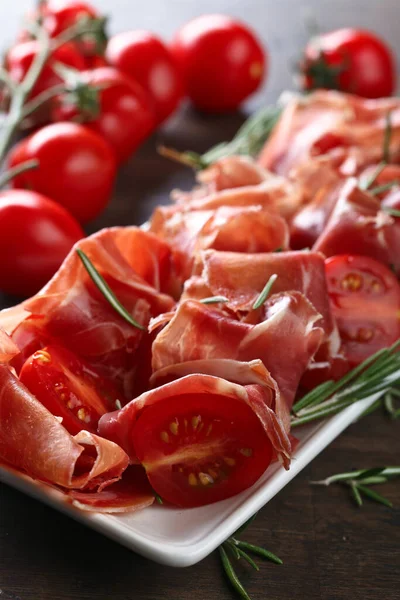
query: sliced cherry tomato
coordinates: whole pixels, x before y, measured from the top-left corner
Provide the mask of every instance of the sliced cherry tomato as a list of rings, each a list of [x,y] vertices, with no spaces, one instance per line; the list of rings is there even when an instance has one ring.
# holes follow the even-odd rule
[[[106,51],[106,57],[109,63],[135,80],[145,89],[153,100],[158,124],[163,121],[175,111],[183,96],[183,86],[180,75],[172,55],[162,41],[151,32],[142,30],[136,30],[117,34],[109,40]]]
[[[152,106],[152,101],[139,84],[126,75],[111,67],[104,67],[81,73],[81,82],[92,88],[99,88],[99,112],[94,115],[87,111],[83,101],[82,106],[71,105],[70,98],[63,104],[62,100],[54,110],[52,116],[53,120],[62,121],[75,119],[80,114],[85,120],[85,125],[92,130],[102,135],[113,149],[119,162],[126,160],[150,134],[155,125],[155,117]]]
[[[47,282],[59,267],[74,244],[85,235],[77,221],[61,206],[49,199],[34,192],[21,190],[9,190],[0,193],[0,288],[7,293],[25,296],[35,293]]]
[[[55,71],[53,65],[57,63],[61,63],[77,70],[83,70],[85,66],[84,60],[75,45],[71,43],[66,43],[54,50],[50,56],[34,87],[31,97],[34,97],[49,88],[61,83],[62,79]],[[34,40],[16,44],[8,51],[5,61],[6,68],[13,80],[18,83],[23,80],[40,48],[39,42]]]
[[[395,275],[383,264],[369,257],[349,255],[338,255],[326,260],[326,271],[328,287],[333,313],[336,318],[346,356],[352,364],[358,364],[377,351],[394,343],[400,336],[400,285]]]
[[[115,409],[119,399],[122,405],[126,402],[122,397],[119,390],[109,381],[104,378],[90,365],[70,351],[60,346],[51,345],[37,351],[26,361],[20,372],[20,380],[52,414],[62,418],[64,427],[73,435],[84,429],[96,433],[98,420],[105,413]]]
[[[269,465],[272,455],[272,447],[257,416],[247,404],[239,400],[218,396],[199,394],[187,394],[145,408],[136,423],[133,432],[133,440],[136,453],[146,470],[151,485],[161,497],[172,504],[184,507],[204,505],[230,497],[249,487],[256,482]]]
[[[171,46],[171,50],[182,73],[187,93],[195,106],[202,110],[213,112],[221,112],[235,109],[251,94],[259,87],[267,71],[267,58],[261,44],[249,27],[239,21],[224,15],[212,14],[196,18],[185,25],[177,32]]]
[[[330,89],[335,89],[369,98],[375,98],[393,95],[396,85],[394,56],[391,50],[379,37],[368,31],[346,28],[319,35],[311,40],[306,47],[304,58],[301,65],[303,76],[302,87],[308,90],[317,88]]]
[[[14,188],[30,189],[45,194],[68,209],[80,222],[84,223],[95,217],[103,210],[111,195],[116,173],[116,162],[114,154],[107,142],[98,134],[81,125],[73,123],[59,123],[46,126],[16,144],[9,154],[9,166],[13,167],[31,159],[38,159],[40,165],[38,169],[27,171],[15,177],[12,184]]]

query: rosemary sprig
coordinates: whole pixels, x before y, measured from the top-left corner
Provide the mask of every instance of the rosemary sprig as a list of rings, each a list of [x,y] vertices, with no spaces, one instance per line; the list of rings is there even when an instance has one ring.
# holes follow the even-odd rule
[[[398,186],[400,183],[400,181],[396,179],[387,183],[377,186],[369,190],[370,195],[377,195],[387,191],[394,187]]]
[[[400,476],[400,466],[393,467],[381,467],[337,474],[331,476],[323,480],[310,482],[311,485],[319,485],[328,486],[332,484],[337,483],[347,486],[357,505],[362,507],[363,501],[362,495],[376,502],[383,504],[388,507],[392,507],[392,503],[386,498],[367,486],[385,483],[392,479]]]
[[[338,381],[328,381],[318,386],[294,404],[292,411],[293,415],[291,421],[292,427],[308,423],[314,420],[330,416],[335,414],[354,403],[378,393],[381,397],[393,390],[396,383],[400,382],[400,353],[398,349],[400,345],[400,339],[389,348],[380,350],[353,369]]]
[[[270,276],[270,277],[266,284],[254,303],[252,307],[253,311],[261,307],[264,303],[268,297],[275,282],[278,277],[277,273]]]
[[[382,207],[382,210],[389,214],[390,215],[396,217],[400,217],[400,210],[390,207]]]
[[[282,565],[283,561],[274,554],[261,547],[240,540],[235,537],[245,530],[254,520],[257,513],[240,527],[233,536],[230,537],[218,548],[223,568],[228,579],[233,588],[240,597],[244,600],[251,600],[251,599],[238,577],[232,564],[231,559],[239,560],[243,558],[251,567],[258,571],[259,567],[249,554],[250,553],[254,554],[277,564]]]
[[[386,162],[382,162],[380,163],[379,163],[374,171],[371,176],[367,179],[361,182],[359,188],[365,191],[369,189],[387,165]]]
[[[115,311],[131,325],[141,330],[145,330],[146,328],[135,320],[126,309],[119,301],[105,280],[84,252],[80,249],[76,249],[76,252],[83,264],[88,274],[96,286]]]
[[[260,110],[248,118],[240,128],[232,140],[228,142],[223,142],[218,144],[203,154],[190,151],[180,152],[172,148],[160,146],[157,151],[163,156],[192,168],[200,170],[208,167],[218,160],[228,156],[237,155],[243,155],[253,157],[257,156],[271,133],[280,116],[282,109],[276,106],[268,106]]]
[[[210,297],[202,299],[199,301],[203,304],[207,304],[206,305],[210,304],[225,303],[229,301],[229,299],[224,296],[212,296],[214,297]]]

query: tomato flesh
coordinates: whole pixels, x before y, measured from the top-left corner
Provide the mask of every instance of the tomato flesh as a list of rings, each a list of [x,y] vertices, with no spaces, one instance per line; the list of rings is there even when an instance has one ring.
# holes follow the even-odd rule
[[[377,351],[394,343],[400,336],[400,285],[394,274],[383,264],[369,257],[349,255],[338,255],[326,260],[326,271],[328,287],[333,313],[337,322],[345,353],[349,361],[353,364],[358,364]]]
[[[59,346],[51,345],[35,352],[24,364],[20,373],[20,380],[54,416],[62,417],[64,426],[71,434],[75,434],[83,429],[96,433],[99,418],[105,413],[115,409],[119,401],[121,405],[125,403],[118,389],[110,382],[103,377],[87,363],[68,350]]]
[[[230,497],[254,484],[270,464],[272,453],[272,446],[258,418],[251,408],[243,401],[211,394],[186,394],[145,408],[133,428],[133,443],[138,457],[145,468],[151,485],[164,500],[181,507],[201,506]]]

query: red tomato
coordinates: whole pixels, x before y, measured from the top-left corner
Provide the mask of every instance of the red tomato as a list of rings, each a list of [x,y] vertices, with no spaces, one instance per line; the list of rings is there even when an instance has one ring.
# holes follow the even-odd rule
[[[152,102],[140,85],[124,74],[111,67],[105,67],[82,73],[82,82],[91,87],[97,86],[103,89],[99,92],[100,107],[99,114],[94,118],[89,116],[85,124],[90,129],[102,135],[113,149],[119,162],[126,160],[148,136],[155,126],[155,117],[151,106]],[[80,110],[67,102],[64,104],[60,103],[53,112],[53,120],[64,120],[75,119]]]
[[[84,60],[75,46],[71,43],[66,43],[53,51],[34,87],[31,97],[35,96],[47,89],[62,82],[62,80],[53,68],[53,64],[58,62],[78,70],[83,70],[85,66]],[[17,82],[21,82],[25,76],[35,57],[38,52],[39,44],[36,40],[32,40],[17,44],[8,51],[5,61],[6,68],[13,80]]]
[[[20,380],[51,413],[63,419],[62,423],[69,432],[74,435],[83,429],[96,433],[99,418],[104,414],[115,409],[117,400],[124,404],[125,400],[121,402],[120,392],[112,383],[104,378],[91,366],[85,361],[66,349],[59,346],[50,345],[35,352],[24,364],[20,373]]]
[[[230,497],[249,487],[256,482],[269,465],[272,457],[272,447],[258,418],[249,406],[242,401],[220,396],[192,394],[169,399],[145,408],[136,423],[133,432],[133,441],[137,456],[145,468],[150,482],[156,492],[168,502],[183,507],[200,506]]]
[[[209,112],[219,112],[236,109],[243,101],[259,87],[267,71],[267,63],[266,56],[260,43],[252,31],[243,23],[224,15],[212,14],[196,18],[185,25],[178,31],[171,45],[171,50],[182,73],[187,93],[196,107]]]
[[[106,51],[106,57],[109,63],[134,79],[147,91],[153,100],[158,123],[160,123],[173,113],[179,104],[183,96],[183,85],[179,73],[172,56],[166,46],[151,32],[139,30],[117,34],[109,40]]]
[[[62,207],[51,200],[34,192],[21,190],[9,190],[0,193],[0,253],[1,257],[0,266],[0,288],[7,293],[25,296],[34,294],[47,282],[59,267],[75,242],[84,237],[84,233],[73,217]]]
[[[368,31],[347,28],[333,31],[313,38],[306,47],[301,69],[304,76],[302,84],[305,89],[323,88],[328,89],[336,89],[368,98],[375,98],[392,95],[396,87],[395,68],[395,61],[391,50],[380,38]]]
[[[326,260],[326,271],[328,287],[333,313],[336,318],[346,356],[352,364],[358,364],[377,351],[394,343],[400,336],[400,285],[395,275],[383,264],[371,258],[363,256],[339,255]]]
[[[76,24],[82,18],[90,19],[96,18],[100,16],[95,8],[86,2],[82,2],[78,0],[49,0],[44,3],[43,13],[44,25],[50,36],[55,37],[70,27]]]
[[[9,153],[9,166],[14,167],[30,159],[38,159],[40,164],[38,169],[27,171],[14,178],[12,184],[14,188],[31,189],[48,196],[67,208],[78,220],[84,223],[97,216],[103,209],[109,200],[111,195],[116,173],[116,162],[112,150],[102,137],[84,126],[73,123],[60,123],[46,126],[18,143]]]

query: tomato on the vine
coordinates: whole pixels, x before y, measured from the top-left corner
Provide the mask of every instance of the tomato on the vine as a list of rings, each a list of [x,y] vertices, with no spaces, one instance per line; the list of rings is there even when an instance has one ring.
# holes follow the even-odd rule
[[[259,87],[267,71],[267,57],[260,42],[248,26],[230,17],[217,14],[209,14],[193,19],[179,30],[172,41],[171,50],[181,71],[188,96],[199,109],[211,112],[219,112],[236,109],[243,101]]]
[[[127,159],[148,136],[155,127],[155,119],[151,100],[139,84],[113,67],[105,67],[83,72],[79,75],[81,83],[88,86],[88,91],[98,88],[98,106],[94,108],[90,105],[85,107],[85,96],[80,107],[78,95],[76,106],[68,99],[64,104],[62,97],[54,109],[52,116],[53,121],[61,121],[72,120],[81,115],[85,121],[86,126],[99,134],[107,141],[114,151],[118,161],[122,162]]]
[[[243,401],[222,396],[215,397],[211,394],[185,394],[144,408],[132,431],[134,448],[138,458],[145,468],[152,487],[163,499],[177,506],[188,507],[204,505],[230,497],[249,487],[256,482],[269,465],[272,457],[272,446],[255,412]]]
[[[70,43],[65,43],[52,52],[43,69],[31,93],[31,97],[37,96],[40,93],[62,82],[61,78],[54,69],[55,63],[60,63],[68,67],[71,67],[79,71],[85,69],[85,63],[83,58],[74,44]],[[8,52],[5,59],[5,66],[12,80],[19,83],[23,80],[40,48],[40,43],[36,40],[33,40],[15,44]]]
[[[83,429],[95,433],[97,432],[97,425],[100,417],[107,412],[115,410],[117,400],[123,405],[126,401],[121,398],[120,390],[96,371],[90,364],[67,349],[57,345],[50,345],[36,351],[24,364],[19,375],[20,380],[51,413],[62,418],[63,425],[70,433],[74,435]]]
[[[47,0],[44,4],[42,9],[43,23],[50,37],[55,37],[78,22],[82,19],[94,19],[100,16],[98,12],[93,6],[88,3],[77,0]]]
[[[368,31],[349,28],[345,28],[316,36],[307,44],[301,66],[303,88],[308,90],[317,88],[330,89],[335,89],[368,98],[377,98],[392,95],[396,87],[394,56],[389,46],[376,35]]]
[[[8,190],[0,193],[0,254],[2,258],[0,262],[0,289],[8,293],[23,296],[33,295],[51,278],[75,243],[85,235],[77,221],[61,206],[49,199],[32,191],[16,190]]]
[[[351,364],[358,364],[380,349],[390,345],[400,338],[400,285],[395,275],[388,267],[376,260],[365,256],[349,255],[339,255],[326,259],[326,274],[329,294],[333,313],[337,322],[345,354]]]
[[[131,77],[141,85],[148,93],[153,101],[158,123],[164,121],[178,106],[183,96],[183,86],[180,75],[172,55],[162,41],[151,32],[143,30],[135,30],[117,34],[109,40],[106,51],[106,58],[110,64]]]
[[[96,217],[105,207],[111,196],[116,173],[116,162],[114,154],[110,146],[100,135],[81,125],[73,123],[56,123],[42,128],[16,144],[9,154],[9,167],[15,167],[31,159],[38,159],[39,168],[21,173],[14,178],[12,184],[14,188],[30,189],[48,196],[69,210],[80,222],[84,223]]]

